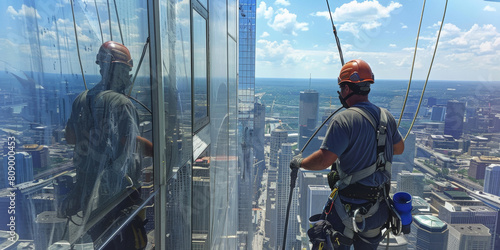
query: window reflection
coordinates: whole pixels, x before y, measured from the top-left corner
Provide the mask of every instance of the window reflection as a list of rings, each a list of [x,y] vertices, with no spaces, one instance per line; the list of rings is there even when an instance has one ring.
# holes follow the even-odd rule
[[[193,249],[209,249],[209,243],[208,238],[210,234],[210,167],[209,149],[207,149],[194,162],[192,171],[193,175],[192,204],[192,245]]]
[[[141,229],[142,247],[149,243],[144,233],[151,233],[154,229],[154,219],[149,199],[153,193],[152,158],[141,139],[149,143],[152,139],[151,92],[147,52],[141,59],[142,49],[148,35],[146,3],[127,3],[120,1],[110,1],[110,5],[102,1],[75,1],[73,9],[69,1],[50,2],[28,1],[20,2],[10,1],[5,7],[12,11],[0,17],[1,24],[6,27],[4,54],[0,62],[0,126],[2,151],[0,181],[0,231],[8,232],[10,195],[16,197],[16,221],[14,247],[34,247],[38,249],[67,245],[92,248],[107,245],[106,241],[115,232],[128,234],[126,228],[131,224]],[[112,24],[113,38],[128,46],[133,61],[123,60],[119,56],[95,58],[104,39],[109,40],[112,32],[106,25],[100,28],[100,24]],[[117,63],[125,65],[129,68],[109,81],[102,80],[96,58],[101,66],[105,64],[117,72],[122,69],[108,65]],[[92,106],[94,118],[85,119],[79,116],[87,106]],[[100,98],[97,89],[114,90],[113,98]],[[71,140],[67,124],[73,128],[73,135],[89,140]],[[107,116],[109,122],[99,123],[95,117],[100,115]],[[114,99],[124,105],[113,106],[105,100]],[[79,102],[83,92],[89,93],[85,102]],[[83,124],[95,123],[92,129],[83,129]],[[9,175],[9,158],[11,154],[12,170]],[[134,117],[130,123],[124,122],[125,117]],[[113,137],[119,131],[125,131],[121,136]],[[144,62],[141,68],[137,64],[142,58]],[[133,88],[131,73],[135,80]],[[70,194],[77,199],[69,199]],[[107,82],[109,86],[101,88]]]
[[[195,10],[193,10],[193,94],[194,92],[193,101],[194,104],[193,109],[194,129],[196,130],[208,123],[208,88],[207,65],[207,21]]]

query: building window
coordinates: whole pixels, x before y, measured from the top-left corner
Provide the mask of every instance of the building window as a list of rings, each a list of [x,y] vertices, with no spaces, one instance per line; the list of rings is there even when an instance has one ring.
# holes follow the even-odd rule
[[[208,60],[207,14],[208,15],[207,11],[196,2],[193,2],[192,18],[193,18],[192,38],[193,76],[192,84],[193,94],[193,131],[196,132],[209,123],[209,95]]]

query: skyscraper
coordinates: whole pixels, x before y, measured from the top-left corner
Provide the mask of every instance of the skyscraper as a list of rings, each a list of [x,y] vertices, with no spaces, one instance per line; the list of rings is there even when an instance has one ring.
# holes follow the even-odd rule
[[[443,250],[447,249],[448,235],[448,229],[447,224],[442,221],[438,218],[434,216],[430,215],[414,215],[413,218],[411,232],[408,236],[408,240],[410,244],[418,250],[426,250],[430,249],[437,250]]]
[[[299,117],[299,138],[298,143],[299,150],[301,150],[315,131],[317,125],[318,119],[318,111],[319,107],[318,105],[319,93],[315,90],[309,89],[300,92]],[[303,157],[306,157],[319,148],[317,147],[310,146],[303,151]]]
[[[499,196],[500,196],[500,165],[496,164],[492,164],[488,166],[487,166],[485,171],[484,188],[484,192]]]
[[[14,165],[15,169],[15,177],[14,184],[18,184],[31,181],[34,179],[33,167],[33,163],[32,156],[25,152],[16,152],[15,155]],[[11,187],[8,180],[8,172],[9,162],[8,157],[4,156],[3,161],[3,173],[5,182],[3,187]]]
[[[292,147],[292,143],[283,143],[279,152],[279,159],[277,189],[276,201],[277,223],[277,249],[283,249],[283,240],[285,229],[286,212],[290,190],[290,171],[289,164],[293,157]],[[298,211],[298,192],[294,191],[292,198],[292,203],[290,207],[290,211],[288,221],[286,248],[291,250],[295,245],[295,249],[299,249],[301,243],[296,240],[296,237],[299,233],[299,227],[297,219]]]
[[[240,248],[251,248],[252,238],[252,202],[251,198],[254,190],[253,175],[255,171],[254,144],[254,118],[255,96],[255,57],[256,11],[256,0],[241,0],[239,3],[239,46],[239,50],[238,113],[238,133],[240,141],[241,151],[238,163],[239,174],[238,185],[239,190],[238,194],[239,205],[238,224],[239,244]]]
[[[271,132],[270,153],[270,166],[273,167],[277,167],[278,165],[278,153],[281,148],[282,144],[287,142],[288,134],[288,132],[280,127],[277,128]]]
[[[445,122],[444,134],[453,136],[455,139],[459,139],[462,135],[463,131],[465,111],[465,103],[454,100],[448,101],[446,109]]]

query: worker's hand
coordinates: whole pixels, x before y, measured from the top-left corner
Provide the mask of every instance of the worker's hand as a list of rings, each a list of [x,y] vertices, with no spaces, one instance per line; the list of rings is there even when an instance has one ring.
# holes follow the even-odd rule
[[[301,164],[303,160],[302,155],[301,153],[293,157],[292,161],[290,163],[290,168],[293,172],[293,170],[297,170],[300,169]]]

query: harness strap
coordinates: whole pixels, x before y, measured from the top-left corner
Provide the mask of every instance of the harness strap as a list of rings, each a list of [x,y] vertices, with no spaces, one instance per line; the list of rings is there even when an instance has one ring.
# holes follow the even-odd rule
[[[340,167],[339,160],[337,163],[337,170],[340,176],[340,180],[337,184],[339,189],[343,189],[349,185],[357,182],[371,175],[378,170],[386,171],[390,173],[392,165],[391,163],[386,161],[384,153],[387,135],[387,117],[386,110],[382,108],[380,110],[380,119],[378,127],[375,119],[370,113],[363,109],[358,107],[352,107],[347,110],[351,110],[358,113],[368,120],[372,126],[375,130],[377,142],[377,158],[375,162],[368,167],[356,172],[349,174],[345,173]]]

